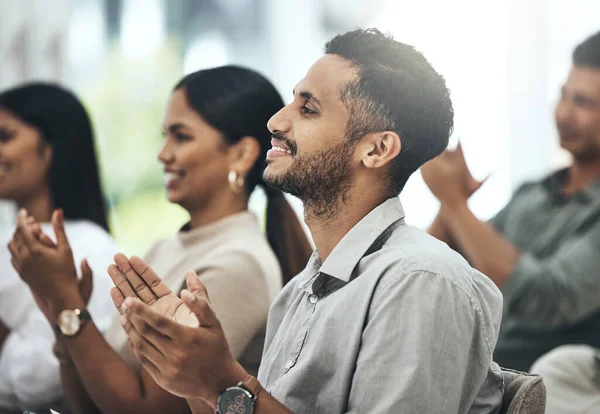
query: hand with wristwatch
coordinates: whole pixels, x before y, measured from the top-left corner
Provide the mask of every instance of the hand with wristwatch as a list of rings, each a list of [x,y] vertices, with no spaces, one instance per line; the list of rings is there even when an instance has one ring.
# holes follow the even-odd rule
[[[207,290],[192,270],[186,274],[188,290],[182,291],[181,298],[177,297],[141,259],[117,254],[115,261],[125,260],[129,266],[111,266],[108,271],[116,285],[110,292],[116,306],[124,315],[122,320],[134,352],[146,370],[160,386],[175,395],[187,399],[189,406],[203,412],[207,403],[219,413],[253,414],[260,400],[263,406],[275,407],[278,414],[291,412],[266,393],[261,392],[262,388],[257,379],[249,375],[232,355],[219,322],[211,308]],[[9,245],[13,265],[22,278],[29,286],[38,305],[55,330],[57,339],[54,352],[61,363],[71,363],[64,343],[79,334],[91,318],[85,307],[91,293],[91,268],[82,262],[82,280],[78,279],[72,253],[65,233],[63,213],[59,209],[51,216],[57,241],[53,242],[41,230],[40,226],[23,211],[19,212],[17,229]],[[153,344],[155,338],[141,337],[139,323],[145,323],[161,318],[161,328],[169,330],[170,340]],[[155,368],[147,367],[148,360],[143,354],[148,347],[136,347],[138,341],[148,341],[161,352],[162,360],[154,358]],[[130,277],[143,279],[149,292],[124,288],[136,284],[118,284],[124,275],[131,282]],[[120,273],[117,268],[130,267],[130,274]],[[153,326],[159,333],[164,335],[160,328]],[[175,373],[172,377],[163,373]]]
[[[64,228],[64,217],[62,211],[56,210],[52,216],[52,222],[56,236],[56,243],[42,231],[41,226],[23,210],[19,212],[17,229],[9,245],[13,265],[21,277],[29,285],[38,306],[56,333],[57,341],[53,349],[55,355],[62,364],[71,362],[62,339],[73,337],[79,334],[87,321],[91,319],[86,307],[92,292],[93,286],[92,272],[86,260],[81,263],[81,279],[78,278],[72,253]]]
[[[201,402],[200,407],[207,403],[219,413],[237,413],[253,414],[256,410],[256,405],[263,394],[261,385],[255,377],[249,375],[232,355],[220,324],[210,305],[209,294],[192,269],[186,273],[187,288],[181,292],[181,298],[177,297],[140,258],[132,257],[129,261],[132,271],[124,277],[144,280],[145,291],[136,292],[121,290],[120,286],[126,286],[130,284],[116,284],[110,291],[116,306],[123,313],[122,323],[134,351],[140,362],[160,386],[175,395],[186,398],[193,412],[196,402]],[[163,312],[153,304],[167,299],[173,303],[171,309],[177,309],[182,315],[178,318],[169,317],[169,312]],[[138,346],[143,342],[153,346]],[[289,412],[284,408],[277,412]],[[152,352],[152,356],[147,356],[146,352]],[[270,398],[267,392],[263,398]]]

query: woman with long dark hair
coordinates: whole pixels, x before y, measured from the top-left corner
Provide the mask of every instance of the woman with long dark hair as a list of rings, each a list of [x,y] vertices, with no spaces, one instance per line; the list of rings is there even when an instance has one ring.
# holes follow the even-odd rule
[[[225,66],[189,74],[177,84],[168,101],[163,121],[165,140],[158,157],[164,167],[167,200],[182,206],[190,214],[190,220],[173,239],[160,241],[146,255],[145,262],[162,277],[166,285],[175,293],[184,287],[186,270],[193,269],[211,292],[212,306],[219,317],[233,353],[248,372],[256,372],[261,357],[265,325],[270,304],[283,284],[304,267],[312,250],[298,219],[281,192],[265,184],[262,177],[267,149],[271,149],[271,136],[266,125],[269,118],[283,107],[282,99],[270,82],[254,71],[234,66]],[[189,413],[188,402],[163,390],[141,366],[129,346],[118,319],[114,322],[105,340],[90,320],[78,325],[74,336],[57,336],[57,353],[62,360],[61,373],[70,409],[79,413],[104,412]],[[57,264],[62,260],[45,253],[32,258],[18,249],[33,243],[24,213],[21,213],[19,229],[11,243],[11,250],[23,277],[35,292],[69,271]],[[85,303],[65,281],[63,287],[52,289],[58,293],[47,298],[52,308],[48,318],[51,323],[64,311],[83,311]],[[144,282],[129,284],[122,274],[130,272],[137,259],[118,254],[108,272],[123,290],[141,291]],[[265,237],[256,217],[248,211],[248,199],[257,185],[265,189],[268,201]],[[66,242],[66,238],[58,237],[59,250]],[[55,214],[54,219],[60,229],[61,214]],[[39,271],[52,268],[54,272]]]
[[[30,83],[0,93],[0,199],[12,201],[20,208],[27,210],[29,214],[46,232],[51,234],[50,218],[54,209],[62,209],[65,219],[65,230],[74,245],[73,256],[78,262],[87,257],[81,266],[85,278],[82,287],[87,301],[92,280],[90,265],[96,272],[94,279],[96,291],[88,306],[100,329],[106,330],[113,310],[105,295],[111,283],[104,271],[117,248],[108,232],[107,214],[99,178],[91,122],[81,102],[69,91],[57,85],[45,83]],[[9,251],[6,247],[15,229],[11,228],[0,231],[0,265],[2,269],[0,276],[0,409],[15,410],[33,409],[45,406],[62,396],[57,362],[51,352],[54,336],[37,307],[29,289],[12,267]]]

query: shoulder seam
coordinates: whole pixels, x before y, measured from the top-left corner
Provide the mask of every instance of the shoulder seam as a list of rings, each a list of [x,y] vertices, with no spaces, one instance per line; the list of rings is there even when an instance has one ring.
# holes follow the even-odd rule
[[[464,293],[468,299],[470,304],[474,308],[482,322],[484,321],[483,312],[478,303],[474,301],[472,295],[462,287],[458,285],[452,280],[446,277],[441,273],[432,271],[427,269],[418,268],[416,269],[412,269],[402,277],[411,276],[418,273],[424,273],[432,276],[439,277],[448,282],[456,289]],[[493,349],[491,347],[491,343],[486,324],[481,322],[481,325],[488,352],[493,353]],[[394,283],[400,280],[399,278],[395,277],[383,284],[381,289],[385,290]]]

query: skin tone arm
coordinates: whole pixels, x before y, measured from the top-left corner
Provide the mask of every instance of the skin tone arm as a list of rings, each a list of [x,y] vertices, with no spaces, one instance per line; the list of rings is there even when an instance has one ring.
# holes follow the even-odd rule
[[[186,275],[188,290],[181,291],[181,299],[174,295],[155,273],[141,259],[131,258],[131,267],[144,282],[143,289],[136,291],[124,292],[118,285],[110,291],[115,304],[123,313],[121,320],[136,355],[144,367],[152,376],[159,385],[176,395],[186,398],[194,413],[214,412],[220,391],[247,379],[249,375],[235,359],[231,353],[219,321],[211,308],[206,288],[199,280],[195,272],[190,270]],[[290,413],[290,411],[265,391],[261,391],[258,395],[255,412],[260,414],[277,413]],[[172,303],[171,309],[177,308],[177,317],[173,317],[153,305],[154,301],[168,301]],[[133,273],[127,273],[125,277],[130,278]]]
[[[444,242],[452,248],[456,250],[455,245],[456,244],[452,238],[450,232],[441,216],[441,212],[438,212],[434,220],[430,226],[427,230],[428,233],[433,236],[439,240]]]
[[[462,149],[459,145],[455,151],[449,150],[437,158],[424,165],[421,170],[424,179],[429,188],[441,203],[440,210],[429,232],[444,241],[449,240],[454,241],[455,246],[469,261],[472,265],[492,279],[498,287],[502,286],[514,267],[520,255],[519,250],[510,242],[501,235],[490,225],[479,220],[468,208],[467,200],[484,183],[475,181],[467,168]]]
[[[510,242],[498,233],[490,224],[480,221],[468,208],[466,200],[454,203],[443,203],[439,214],[447,224],[449,229],[461,251],[473,266],[489,277],[498,287],[502,287],[505,281],[512,271],[520,255],[519,250]]]
[[[71,338],[62,338],[59,344],[68,354],[73,362],[73,366],[62,366],[61,371],[69,402],[75,412],[130,412],[141,411],[150,413],[175,412],[189,412],[190,410],[185,400],[169,394],[155,383],[146,371],[137,372],[129,367],[104,339],[94,322],[87,322],[78,335]],[[53,325],[61,311],[65,309],[84,309],[85,303],[78,289],[78,283],[71,250],[65,233],[62,213],[58,211],[53,214],[52,221],[57,238],[57,242],[54,248],[43,244],[36,237],[24,211],[19,214],[17,230],[9,246],[13,259],[13,264],[23,279],[38,297],[44,297],[49,311],[49,322]],[[118,265],[128,264],[128,260],[123,261],[121,256],[115,256],[116,265],[111,265],[109,272],[116,284],[126,280],[121,274],[129,270],[125,267],[119,269]],[[85,389],[89,398],[79,394]]]

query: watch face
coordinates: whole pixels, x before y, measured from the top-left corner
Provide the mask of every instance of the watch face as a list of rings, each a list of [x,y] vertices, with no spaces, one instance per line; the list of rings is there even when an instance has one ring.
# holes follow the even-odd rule
[[[75,311],[71,310],[64,310],[59,314],[57,323],[63,335],[68,336],[73,336],[79,331],[81,322],[79,316]]]
[[[224,391],[220,396],[217,403],[218,413],[221,414],[252,414],[254,410],[254,399],[251,393],[240,387],[231,387]]]

